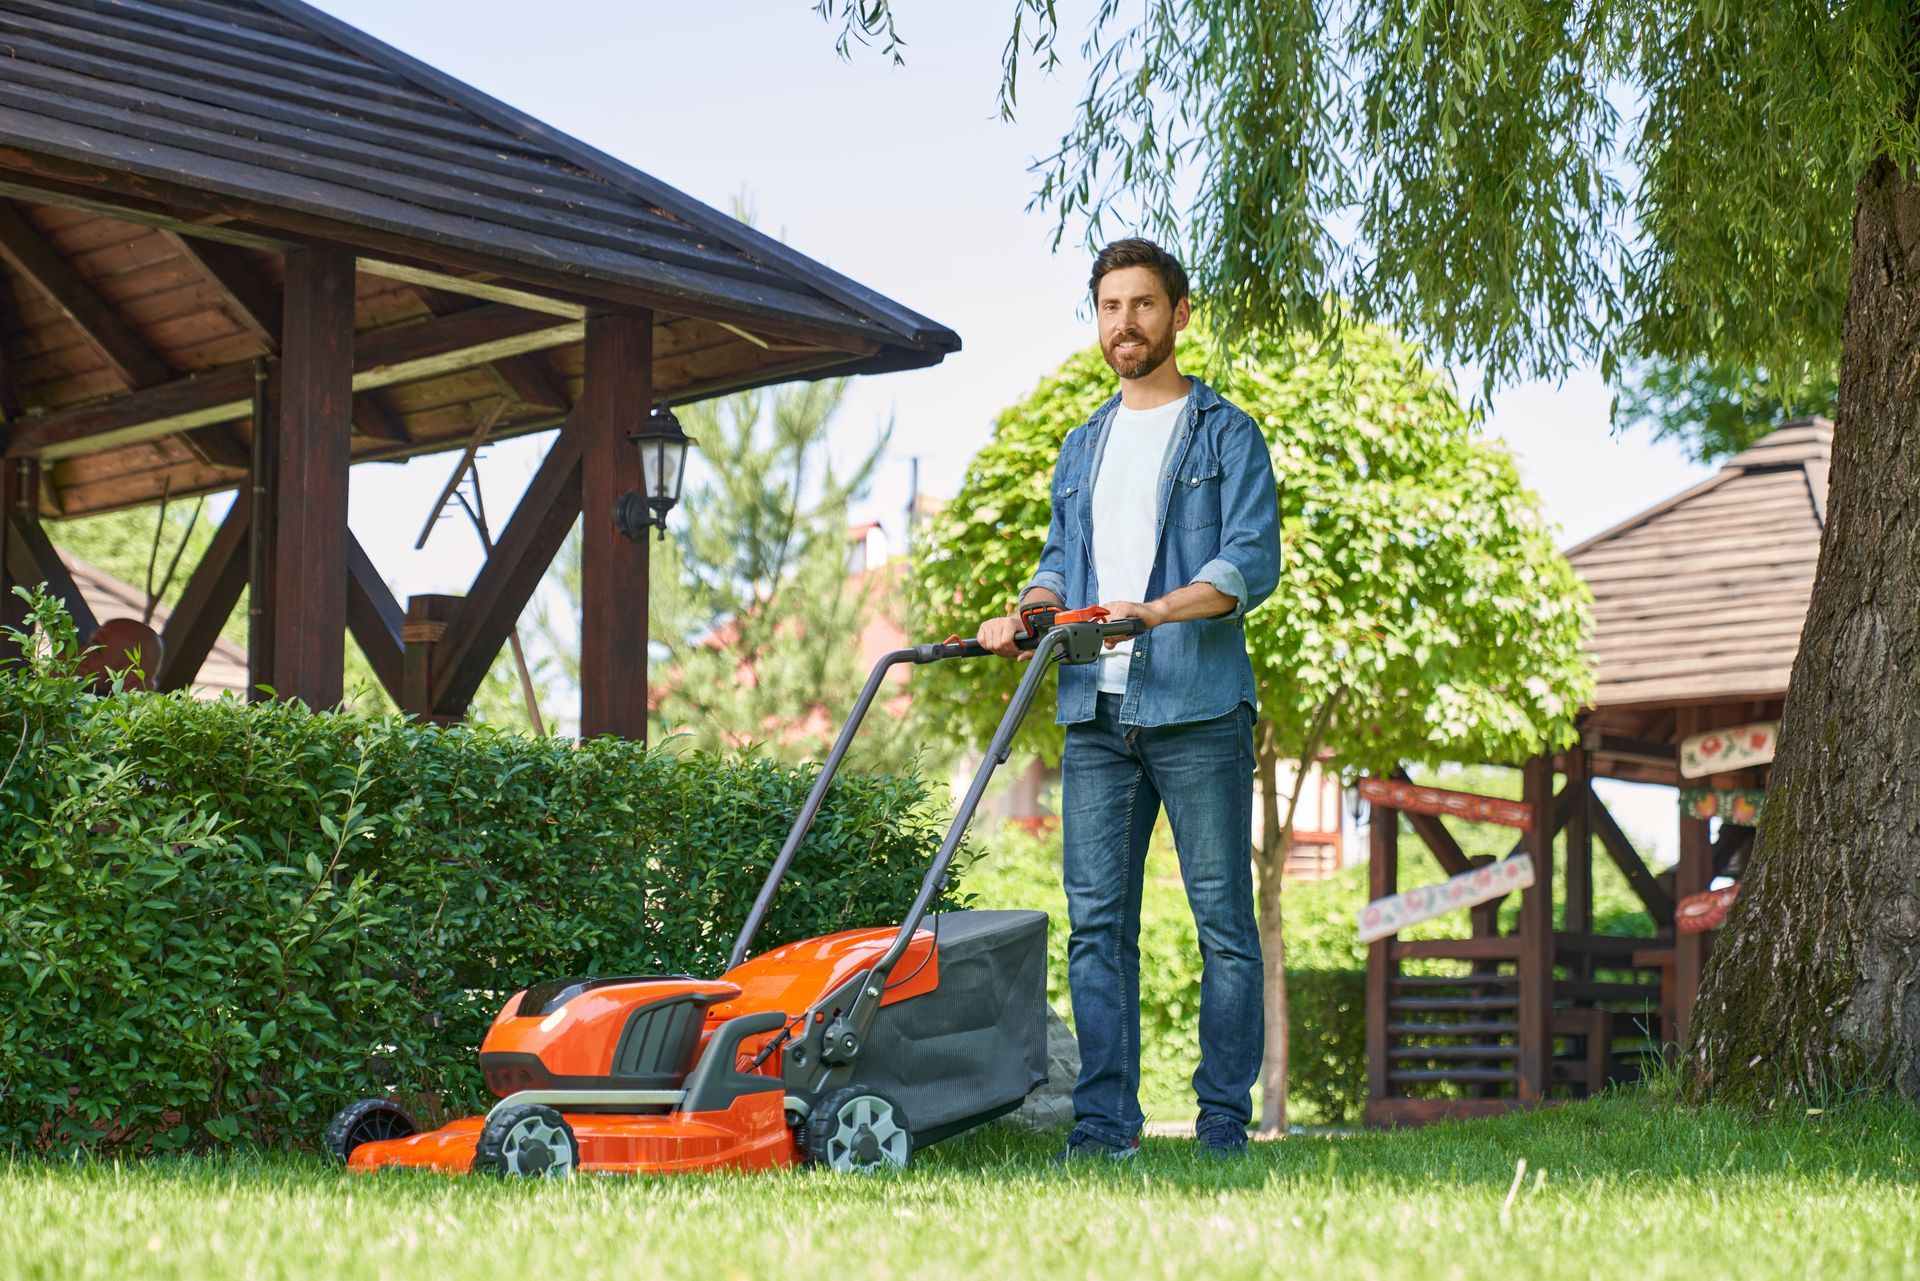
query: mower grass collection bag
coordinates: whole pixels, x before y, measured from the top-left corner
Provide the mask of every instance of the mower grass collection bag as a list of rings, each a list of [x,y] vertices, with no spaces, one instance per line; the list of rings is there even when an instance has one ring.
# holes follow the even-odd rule
[[[1018,1108],[1032,1090],[1047,1082],[1046,1009],[1047,915],[1025,910],[974,910],[933,914],[926,924],[937,936],[938,985],[932,992],[879,1009],[852,1082],[884,1091],[898,1101],[912,1125],[915,1147],[926,1145]]]

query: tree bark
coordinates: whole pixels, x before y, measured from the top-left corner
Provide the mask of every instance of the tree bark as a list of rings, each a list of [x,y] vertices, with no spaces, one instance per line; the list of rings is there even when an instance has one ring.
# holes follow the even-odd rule
[[[1271,723],[1263,721],[1256,731],[1256,763],[1262,798],[1262,833],[1255,860],[1258,879],[1258,920],[1263,963],[1264,1051],[1261,1079],[1260,1133],[1279,1134],[1287,1132],[1287,1090],[1290,1053],[1282,907],[1283,874],[1291,842],[1291,825],[1282,823],[1277,780],[1278,755]]]
[[[1343,690],[1327,697],[1319,708],[1295,763],[1297,774],[1283,815],[1279,808],[1277,769],[1281,757],[1273,724],[1264,720],[1257,724],[1255,738],[1256,769],[1263,796],[1262,840],[1254,853],[1258,879],[1258,914],[1263,963],[1264,1051],[1261,1079],[1262,1106],[1259,1132],[1264,1135],[1284,1135],[1288,1130],[1287,1101],[1290,1046],[1282,903],[1284,872],[1292,842],[1298,806],[1312,765],[1317,761],[1334,714],[1344,696]]]
[[[1866,1085],[1920,1098],[1920,768],[1920,690],[1913,679],[1920,654],[1920,297],[1920,180],[1881,160],[1858,184],[1826,528],[1811,603],[1792,677],[1765,815],[1739,900],[1709,965],[1687,1045],[1688,1092],[1744,1106],[1779,1107]]]

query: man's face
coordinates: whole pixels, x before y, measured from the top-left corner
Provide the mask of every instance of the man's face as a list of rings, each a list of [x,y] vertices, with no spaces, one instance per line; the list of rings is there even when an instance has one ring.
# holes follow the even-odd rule
[[[1160,276],[1149,267],[1135,266],[1115,269],[1101,278],[1095,300],[1101,350],[1108,364],[1121,379],[1138,379],[1150,375],[1173,355],[1176,334],[1189,324],[1189,305],[1185,298],[1171,304]]]

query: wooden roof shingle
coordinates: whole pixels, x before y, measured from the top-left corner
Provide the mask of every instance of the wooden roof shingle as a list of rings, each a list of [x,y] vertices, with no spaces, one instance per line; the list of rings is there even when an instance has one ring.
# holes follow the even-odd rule
[[[1812,588],[1824,522],[1832,425],[1822,418],[1789,422],[1725,464],[1713,477],[1567,550],[1565,556],[1593,591],[1595,628],[1590,648],[1598,683],[1594,706],[1599,709],[1651,708],[1781,698],[1786,691]]]
[[[0,0],[0,135],[7,143],[158,184],[178,185],[326,224],[347,238],[356,230],[386,248],[514,267],[544,281],[633,295],[634,300],[785,322],[871,340],[884,349],[865,363],[892,369],[932,363],[959,345],[953,332],[628,166],[297,0]]]
[[[5,455],[43,465],[42,517],[75,517],[234,488],[249,470],[257,370],[279,357],[285,254],[311,244],[350,249],[356,260],[352,460],[394,460],[551,429],[564,422],[582,391],[588,314],[650,312],[653,398],[674,403],[790,381],[932,366],[961,345],[953,331],[721,213],[297,0],[0,0],[0,435]]]

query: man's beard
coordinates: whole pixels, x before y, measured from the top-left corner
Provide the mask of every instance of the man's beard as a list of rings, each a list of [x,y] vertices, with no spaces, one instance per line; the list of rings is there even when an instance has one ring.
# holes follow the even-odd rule
[[[1134,380],[1149,376],[1173,355],[1176,335],[1170,325],[1161,339],[1157,341],[1150,340],[1144,332],[1136,330],[1124,332],[1115,336],[1103,345],[1103,355],[1110,367],[1122,380]],[[1145,350],[1137,355],[1126,357],[1115,356],[1115,348],[1124,341],[1136,341],[1144,344]]]

